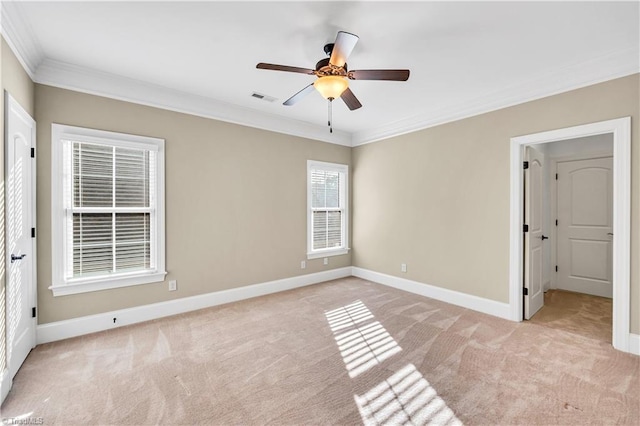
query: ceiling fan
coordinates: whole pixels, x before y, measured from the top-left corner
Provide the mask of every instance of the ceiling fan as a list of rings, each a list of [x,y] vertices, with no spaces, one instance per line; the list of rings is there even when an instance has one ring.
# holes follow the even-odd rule
[[[295,104],[315,89],[325,98],[329,100],[329,116],[328,125],[332,133],[331,106],[333,100],[340,97],[351,111],[363,107],[349,87],[348,80],[373,80],[404,81],[408,80],[410,71],[405,69],[348,70],[346,61],[359,39],[357,35],[339,30],[335,42],[324,45],[324,51],[329,57],[318,61],[314,69],[264,63],[258,63],[256,68],[261,69],[281,71],[315,75],[317,79],[285,101],[283,105],[290,106]]]

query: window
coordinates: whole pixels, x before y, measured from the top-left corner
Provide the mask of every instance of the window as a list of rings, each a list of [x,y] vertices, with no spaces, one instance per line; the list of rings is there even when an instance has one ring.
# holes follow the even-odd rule
[[[166,274],[164,268],[164,140],[53,124],[52,129],[52,249],[53,273],[51,290],[55,296],[163,281]]]
[[[344,165],[312,161],[308,161],[307,168],[308,204],[308,246],[307,255],[308,259],[346,254],[348,250],[348,214],[347,210],[348,166]]]

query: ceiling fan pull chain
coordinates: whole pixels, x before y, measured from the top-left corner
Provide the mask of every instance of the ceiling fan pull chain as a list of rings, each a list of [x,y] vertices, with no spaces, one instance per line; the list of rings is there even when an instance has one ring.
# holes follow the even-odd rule
[[[330,133],[332,133],[332,98],[329,98],[328,111],[328,125],[330,129]]]

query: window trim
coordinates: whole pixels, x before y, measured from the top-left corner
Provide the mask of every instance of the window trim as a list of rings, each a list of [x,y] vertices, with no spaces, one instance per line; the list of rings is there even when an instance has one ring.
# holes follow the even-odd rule
[[[344,164],[333,163],[311,160],[307,160],[307,260],[349,254],[349,243],[349,166]],[[344,196],[340,199],[344,202],[343,215],[343,237],[342,246],[338,248],[313,249],[312,207],[311,170],[316,169],[343,173],[345,177],[342,190]]]
[[[84,128],[53,123],[51,129],[52,133],[51,146],[51,213],[52,283],[50,287],[54,296],[58,296],[89,292],[152,283],[163,282],[166,275],[165,266],[165,178],[164,139]],[[156,198],[156,230],[155,234],[156,266],[155,270],[130,273],[112,274],[108,276],[68,279],[64,279],[64,273],[66,241],[64,235],[65,220],[64,207],[64,153],[63,140],[78,139],[85,142],[99,143],[119,147],[152,150],[157,153]]]

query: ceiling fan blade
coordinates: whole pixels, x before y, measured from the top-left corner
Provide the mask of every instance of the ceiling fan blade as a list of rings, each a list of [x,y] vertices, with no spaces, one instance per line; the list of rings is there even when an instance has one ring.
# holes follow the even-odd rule
[[[314,75],[314,70],[310,69],[290,66],[281,65],[264,63],[258,63],[256,68],[261,69],[281,71],[299,73]]]
[[[384,70],[381,69],[377,70],[359,70],[349,71],[348,78],[354,80],[381,80],[400,81],[404,81],[408,80],[410,74],[410,70]]]
[[[361,107],[362,107],[362,105],[350,89],[351,88],[348,88],[342,93],[341,98],[345,103],[350,110],[355,110]]]
[[[303,98],[309,93],[314,90],[313,83],[312,83],[301,90],[295,94],[283,103],[283,105],[289,106],[293,105],[299,101]]]
[[[342,31],[339,31],[335,41],[329,63],[335,66],[340,67],[344,66],[348,57],[354,48],[359,39],[360,38],[356,35]]]

